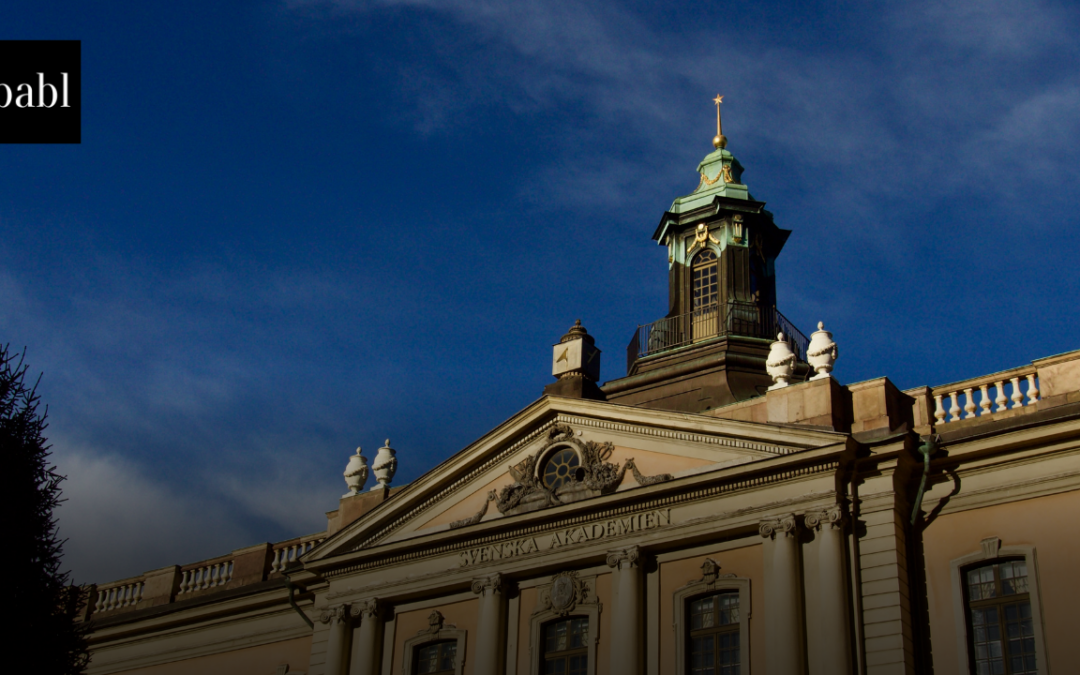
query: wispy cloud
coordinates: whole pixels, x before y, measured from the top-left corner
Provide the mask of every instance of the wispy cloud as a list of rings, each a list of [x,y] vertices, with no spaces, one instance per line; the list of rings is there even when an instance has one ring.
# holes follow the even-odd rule
[[[65,501],[57,511],[60,537],[67,539],[64,548],[64,568],[73,570],[74,583],[103,582],[135,575],[171,564],[181,564],[219,555],[251,543],[251,532],[247,531],[216,502],[203,499],[171,481],[167,475],[153,476],[117,454],[101,454],[87,450],[60,437],[54,437],[54,460],[60,473],[68,477],[61,485]]]
[[[1017,171],[1013,181],[1033,181],[1076,166],[1076,150],[1038,153],[1044,149],[1076,147],[1075,69],[1040,68],[1038,78],[1017,75],[1045,59],[1075,58],[1077,51],[1070,38],[1078,24],[1077,13],[1046,3],[907,3],[879,16],[863,17],[870,49],[845,48],[842,44],[825,51],[770,43],[768,31],[731,33],[687,25],[665,35],[629,10],[614,3],[499,2],[485,0],[338,0],[290,5],[297,12],[332,6],[337,13],[374,13],[394,11],[437,17],[458,29],[442,39],[433,31],[434,48],[440,67],[456,75],[440,81],[434,96],[416,95],[417,127],[426,132],[468,120],[470,107],[498,104],[521,113],[561,106],[584,106],[590,134],[616,119],[623,144],[632,141],[650,149],[654,165],[672,179],[687,167],[666,166],[654,160],[672,146],[684,147],[687,139],[701,136],[704,115],[692,115],[681,101],[722,85],[729,94],[732,136],[803,164],[807,180],[816,180],[827,200],[845,197],[841,192],[854,189],[878,195],[918,194],[942,197],[983,184],[1001,170],[989,157],[1005,146],[1040,154],[1032,172]],[[576,133],[555,139],[563,164],[608,165],[589,172],[592,179],[618,176],[620,166],[639,174],[647,163],[643,158],[585,155],[596,150],[579,145]],[[598,190],[584,194],[581,185],[568,178],[558,196],[574,203],[619,202],[634,198],[633,181],[602,180]],[[986,96],[985,83],[995,83],[995,96]]]

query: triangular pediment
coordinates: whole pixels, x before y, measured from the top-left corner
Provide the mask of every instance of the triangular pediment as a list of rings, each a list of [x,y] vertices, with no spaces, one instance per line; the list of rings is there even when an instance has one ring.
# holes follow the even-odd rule
[[[332,537],[306,557],[311,561],[446,531],[464,531],[473,526],[541,509],[552,509],[602,495],[623,493],[657,483],[836,443],[836,433],[715,418],[703,415],[646,409],[589,400],[544,397],[404,488],[401,492]],[[552,491],[542,477],[551,464],[563,449],[577,464],[568,468],[575,475]]]

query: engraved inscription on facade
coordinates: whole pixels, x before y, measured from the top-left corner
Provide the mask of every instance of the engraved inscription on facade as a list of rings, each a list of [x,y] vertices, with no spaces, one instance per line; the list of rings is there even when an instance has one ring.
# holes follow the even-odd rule
[[[671,520],[670,509],[660,509],[572,527],[547,534],[491,544],[479,547],[471,548],[461,552],[459,562],[460,566],[467,566],[575,545],[595,540],[620,536],[630,533],[658,528],[670,524]]]

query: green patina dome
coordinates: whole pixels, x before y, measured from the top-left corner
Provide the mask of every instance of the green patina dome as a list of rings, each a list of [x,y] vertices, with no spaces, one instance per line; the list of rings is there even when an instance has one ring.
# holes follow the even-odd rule
[[[700,162],[697,168],[700,178],[697,188],[690,194],[676,198],[668,212],[675,214],[681,214],[709,204],[717,196],[747,200],[751,199],[746,186],[741,181],[743,168],[734,155],[725,148],[719,148],[708,155]]]

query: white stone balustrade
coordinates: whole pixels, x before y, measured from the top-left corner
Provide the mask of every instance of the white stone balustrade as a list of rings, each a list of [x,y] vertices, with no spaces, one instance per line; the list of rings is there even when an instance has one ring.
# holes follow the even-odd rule
[[[946,424],[965,419],[970,419],[1033,405],[1039,400],[1038,376],[1034,367],[1028,366],[981,377],[962,382],[936,387],[932,390],[935,407],[934,416],[939,424]]]
[[[326,539],[325,537],[306,540],[297,542],[275,545],[274,551],[274,555],[271,567],[271,572],[281,572],[288,563],[296,560],[305,553],[311,550],[317,545]]]
[[[225,585],[232,577],[234,563],[230,560],[203,565],[183,570],[180,584],[177,596]]]
[[[143,579],[121,581],[113,585],[97,588],[97,598],[94,605],[93,614],[136,605],[142,598],[144,583]]]

